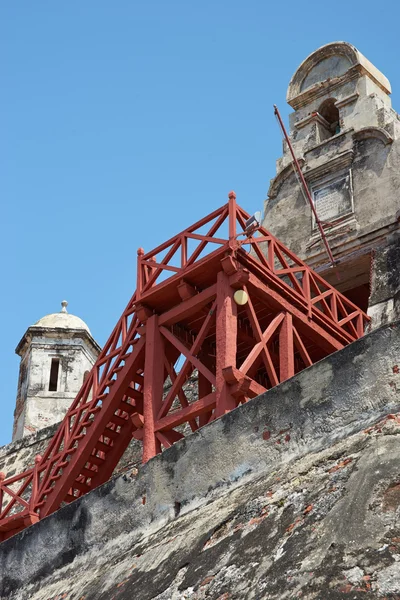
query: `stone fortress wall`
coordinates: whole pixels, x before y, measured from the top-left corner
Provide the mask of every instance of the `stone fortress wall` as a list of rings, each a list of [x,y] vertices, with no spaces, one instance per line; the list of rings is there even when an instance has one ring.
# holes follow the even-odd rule
[[[175,444],[142,467],[136,477],[117,477],[0,545],[0,598],[11,600],[110,600],[191,598],[195,600],[311,598],[336,598],[345,592],[354,594],[370,592],[370,598],[382,598],[388,593],[400,593],[398,516],[400,508],[398,455],[400,444],[400,326],[398,322],[382,327]]]

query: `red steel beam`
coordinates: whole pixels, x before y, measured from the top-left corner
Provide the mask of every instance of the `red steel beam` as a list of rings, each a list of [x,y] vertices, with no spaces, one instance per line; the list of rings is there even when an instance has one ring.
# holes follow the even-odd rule
[[[138,286],[86,380],[42,457],[38,457],[33,468],[8,478],[0,473],[0,541],[55,511],[64,502],[72,501],[109,479],[132,437],[143,443],[143,461],[148,460],[183,437],[187,431],[195,430],[277,384],[361,336],[368,317],[262,227],[248,239],[245,232],[245,223],[249,215],[237,205],[235,193],[230,191],[228,203],[150,252],[138,251]],[[187,379],[198,370],[198,398],[189,402],[185,389]],[[248,304],[239,307],[233,299],[236,289],[242,289],[248,293]],[[254,252],[250,254],[242,249],[244,242],[250,244]],[[191,252],[186,241],[190,238],[195,245]],[[170,386],[168,392],[162,393],[168,377]],[[239,241],[237,231],[245,233],[245,240]],[[206,236],[199,230],[206,227]]]
[[[164,377],[164,352],[162,335],[158,326],[158,316],[153,314],[146,322],[146,332],[145,365],[143,394],[144,414],[143,462],[145,462],[157,454],[161,449],[160,444],[155,434],[155,424],[156,416],[161,405],[162,400]]]
[[[217,276],[217,297],[216,320],[216,385],[217,407],[216,416],[219,417],[235,408],[236,404],[223,375],[223,369],[231,365],[236,365],[237,337],[237,306],[233,298],[233,290],[229,283],[229,277],[224,271],[220,271]],[[230,223],[230,234],[234,234],[234,230]]]

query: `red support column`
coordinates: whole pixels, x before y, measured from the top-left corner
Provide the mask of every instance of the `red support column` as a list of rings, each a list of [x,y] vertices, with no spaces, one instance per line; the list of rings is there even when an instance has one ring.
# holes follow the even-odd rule
[[[161,406],[163,392],[164,374],[164,343],[158,325],[158,315],[153,315],[146,320],[145,351],[145,369],[144,374],[143,397],[144,430],[143,441],[143,461],[144,463],[161,451],[161,445],[155,434],[155,422]]]
[[[228,206],[229,214],[229,241],[232,243],[236,238],[236,192],[232,191],[228,193],[229,202]]]
[[[143,284],[143,275],[142,262],[142,258],[144,254],[144,249],[140,247],[137,251],[137,282],[136,297],[137,301],[140,298],[142,290]]]
[[[294,356],[293,333],[292,315],[290,313],[286,313],[284,320],[283,320],[279,334],[279,352],[280,374],[279,372],[280,382],[282,382],[294,375]]]
[[[234,398],[231,394],[227,383],[223,374],[223,369],[227,367],[236,367],[237,335],[237,306],[233,299],[233,295],[234,291],[229,283],[229,277],[222,271],[218,273],[217,282],[216,344],[216,417],[220,416],[236,407],[236,403]]]

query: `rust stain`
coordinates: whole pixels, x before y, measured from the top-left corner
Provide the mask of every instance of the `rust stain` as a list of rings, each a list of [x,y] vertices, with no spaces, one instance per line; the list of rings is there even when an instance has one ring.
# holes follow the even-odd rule
[[[250,520],[248,524],[250,525],[257,524],[263,521],[268,515],[268,513],[265,513],[265,514],[259,517],[254,517],[251,519]]]
[[[352,462],[352,460],[351,458],[347,458],[339,463],[333,467],[327,472],[331,473],[334,472],[346,466],[350,463]]]
[[[289,533],[300,523],[302,522],[302,518],[300,517],[298,517],[295,521],[286,528],[286,532]]]
[[[200,583],[200,587],[203,587],[209,583],[213,580],[215,576],[208,576]]]
[[[391,512],[396,511],[400,504],[400,483],[398,482],[390,485],[386,490],[383,495],[383,499],[382,506],[384,512]]]

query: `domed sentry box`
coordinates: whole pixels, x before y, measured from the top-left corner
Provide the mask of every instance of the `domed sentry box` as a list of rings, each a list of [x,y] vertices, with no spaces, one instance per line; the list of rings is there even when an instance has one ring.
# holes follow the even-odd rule
[[[144,463],[182,438],[186,430],[194,431],[280,383],[362,336],[368,316],[325,281],[236,204],[236,195],[231,191],[228,203],[150,252],[138,250],[137,288],[65,417],[42,457],[37,457],[34,468],[10,478],[2,475],[0,487],[1,498],[0,531],[3,539],[55,511],[64,502],[71,502],[108,480],[132,437],[142,442]],[[185,381],[194,373],[198,373],[198,397],[191,402],[185,395]],[[164,395],[164,382],[172,383]]]
[[[68,302],[63,300],[61,312],[46,315],[27,329],[17,346],[16,353],[21,357],[16,403],[14,414],[13,441],[18,440],[48,426],[57,424],[62,420],[81,387],[86,375],[94,365],[101,349],[93,338],[87,325],[83,320],[67,311]]]

